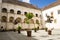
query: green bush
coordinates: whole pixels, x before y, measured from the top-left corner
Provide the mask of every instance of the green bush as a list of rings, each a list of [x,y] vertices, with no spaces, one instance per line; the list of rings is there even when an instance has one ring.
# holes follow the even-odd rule
[[[21,30],[21,26],[18,26],[18,30]]]
[[[29,19],[30,19],[34,16],[33,13],[27,13],[25,16]]]

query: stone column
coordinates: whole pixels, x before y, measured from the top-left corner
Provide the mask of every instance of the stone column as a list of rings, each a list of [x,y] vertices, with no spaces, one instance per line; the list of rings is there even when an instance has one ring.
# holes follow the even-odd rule
[[[0,29],[1,27],[1,14],[2,4],[2,0],[0,0]]]

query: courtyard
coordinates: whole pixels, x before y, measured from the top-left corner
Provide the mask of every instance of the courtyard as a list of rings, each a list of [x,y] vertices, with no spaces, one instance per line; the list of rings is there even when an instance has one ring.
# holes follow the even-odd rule
[[[48,35],[46,31],[44,30],[39,30],[36,32],[35,33],[33,29],[32,32],[32,37],[27,37],[27,35],[26,31],[21,31],[21,34],[18,34],[17,30],[16,32],[11,31],[5,32],[0,32],[0,40],[60,40],[60,29],[55,29],[52,31],[52,35]]]

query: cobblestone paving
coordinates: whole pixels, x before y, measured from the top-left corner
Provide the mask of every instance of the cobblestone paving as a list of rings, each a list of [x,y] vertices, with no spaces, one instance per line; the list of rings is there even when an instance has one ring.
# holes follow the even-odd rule
[[[16,32],[11,31],[9,32],[0,32],[0,40],[60,40],[60,29],[58,30],[54,30],[52,31],[52,35],[48,35],[46,31],[45,33],[45,30],[40,30],[36,32],[35,33],[32,29],[32,37],[28,37],[25,35],[27,35],[26,31],[21,31],[21,34],[19,34]]]

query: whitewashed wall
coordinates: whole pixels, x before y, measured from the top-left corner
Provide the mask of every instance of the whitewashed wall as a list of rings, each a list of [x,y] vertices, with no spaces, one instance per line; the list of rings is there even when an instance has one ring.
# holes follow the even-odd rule
[[[45,23],[46,25],[45,21],[47,20],[46,15],[47,13],[50,17],[51,15],[52,11],[53,13],[54,19],[56,19],[56,23],[53,22],[54,25],[52,26],[56,29],[59,29],[60,27],[60,14],[58,14],[58,10],[60,10],[60,5],[57,5],[57,6],[47,9],[42,11],[43,18],[43,22],[44,26],[46,26]]]

